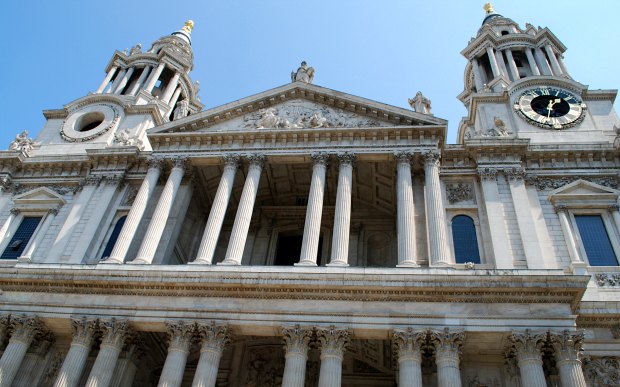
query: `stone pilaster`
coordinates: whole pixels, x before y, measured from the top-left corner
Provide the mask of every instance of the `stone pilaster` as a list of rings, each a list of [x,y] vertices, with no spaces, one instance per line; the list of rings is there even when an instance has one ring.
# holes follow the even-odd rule
[[[413,195],[411,169],[411,165],[412,153],[400,152],[395,155],[397,166],[397,228],[398,250],[398,267],[415,267],[419,266],[416,259],[415,214]]]
[[[450,332],[449,328],[445,328],[441,331],[430,330],[430,335],[431,341],[434,345],[437,369],[438,383],[438,387],[462,387],[459,370],[460,360],[460,350],[465,339],[465,332]]]
[[[195,375],[193,380],[192,387],[214,387],[216,384],[220,360],[225,347],[231,342],[231,333],[229,328],[224,325],[217,325],[214,321],[211,324],[198,326],[198,330],[201,340],[200,356]]]
[[[137,264],[151,264],[153,259],[171,211],[178,190],[186,170],[189,167],[187,158],[177,158],[173,160],[173,166],[167,181],[161,194],[159,200],[148,228],[143,239],[142,244],[136,257],[132,263]]]
[[[101,263],[113,263],[120,264],[124,262],[128,250],[138,228],[148,204],[157,184],[161,171],[163,163],[163,159],[159,158],[150,158],[147,161],[149,167],[144,180],[134,200],[125,222],[112,251],[108,259]]]
[[[512,255],[509,249],[509,242],[505,222],[504,211],[497,184],[497,169],[485,167],[480,167],[477,172],[480,178],[485,208],[489,224],[491,241],[495,265],[497,269],[511,269],[514,267]]]
[[[13,332],[8,344],[0,360],[0,387],[10,387],[13,382],[27,351],[36,335],[41,334],[43,327],[38,317],[25,316],[10,316],[10,324]]]
[[[196,258],[192,263],[197,264],[211,264],[221,230],[227,208],[229,203],[230,197],[239,163],[239,155],[228,155],[224,157],[225,164],[223,173],[214,199],[211,208],[207,222]]]
[[[285,344],[286,353],[285,356],[286,361],[285,366],[282,385],[284,387],[304,387],[305,383],[305,375],[309,344],[313,335],[313,329],[309,328],[301,328],[299,324],[292,327],[286,327],[282,328],[282,332]]]
[[[27,248],[23,253],[18,259],[21,262],[30,262],[33,254],[36,249],[41,243],[46,234],[55,218],[58,213],[58,209],[49,209],[43,223],[39,228],[34,236],[34,239],[28,244]]]
[[[54,384],[54,387],[77,387],[93,343],[93,337],[97,327],[97,321],[83,318],[81,319],[72,319],[71,324],[73,333],[73,337],[70,348],[67,354]]]
[[[422,387],[422,371],[421,367],[422,359],[422,351],[425,344],[428,333],[426,330],[415,330],[411,328],[403,330],[394,330],[392,333],[392,347],[397,357],[399,366],[398,371],[399,376],[398,387]]]
[[[555,352],[556,364],[559,371],[562,387],[586,387],[586,383],[580,359],[584,338],[583,332],[570,332],[567,330],[561,333],[550,333],[550,340]]]
[[[428,152],[424,154],[425,185],[426,197],[426,215],[427,219],[430,259],[431,266],[442,266],[449,265],[452,261],[447,240],[447,232],[446,215],[443,203],[441,186],[439,176],[439,154],[435,152]]]
[[[195,329],[195,324],[179,321],[166,323],[168,332],[169,340],[168,352],[164,366],[159,380],[158,387],[179,387],[182,382],[191,342]]]
[[[541,350],[546,340],[547,336],[547,332],[539,332],[533,333],[527,329],[525,332],[513,332],[509,338],[512,343],[513,350],[516,356],[521,376],[522,385],[530,387],[546,387],[547,385],[544,374]]]
[[[240,265],[247,238],[256,196],[258,189],[265,157],[261,155],[254,155],[247,158],[250,163],[242,195],[239,203],[225,258],[221,264],[228,265]]]
[[[342,362],[346,345],[350,342],[351,334],[348,329],[337,329],[333,326],[326,328],[316,328],[316,333],[321,349],[321,353],[320,357],[321,361],[318,387],[340,387],[342,375]]]
[[[309,194],[301,249],[300,260],[296,265],[315,266],[317,265],[318,248],[320,236],[320,229],[323,205],[326,173],[328,155],[321,153],[311,154],[314,162],[310,190]]]
[[[328,266],[348,266],[348,255],[350,232],[352,184],[352,178],[353,166],[355,159],[355,155],[347,153],[337,154],[339,161],[339,168],[338,185],[336,199],[336,204],[334,218],[334,227],[333,232],[331,258]]]
[[[101,321],[99,324],[103,334],[99,352],[86,383],[86,387],[108,387],[112,379],[116,364],[120,353],[122,349],[127,335],[129,331],[129,326],[128,321],[112,319],[113,320]]]

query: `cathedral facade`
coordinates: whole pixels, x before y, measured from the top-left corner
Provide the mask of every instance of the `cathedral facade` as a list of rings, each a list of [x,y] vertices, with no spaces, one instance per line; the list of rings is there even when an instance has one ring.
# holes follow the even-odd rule
[[[314,69],[304,61],[292,74],[288,84],[205,111],[198,95],[200,85],[189,77],[194,64],[191,43],[192,22],[153,43],[147,51],[138,46],[113,54],[99,88],[59,109],[43,111],[47,122],[34,140],[21,132],[0,157],[0,387],[19,386],[202,386],[258,387],[415,386],[564,387],[617,386],[620,381],[620,153],[620,120],[613,108],[617,90],[592,90],[571,76],[561,57],[566,47],[550,30],[526,24],[525,28],[488,8],[481,27],[462,52],[467,59],[463,91],[458,97],[469,111],[458,127],[458,144],[446,144],[447,121],[432,115],[431,103],[420,91],[409,101],[412,109],[394,107],[313,84]]]

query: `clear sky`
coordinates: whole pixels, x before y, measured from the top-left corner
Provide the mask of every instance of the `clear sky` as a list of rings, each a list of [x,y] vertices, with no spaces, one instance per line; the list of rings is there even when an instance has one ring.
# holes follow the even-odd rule
[[[129,1],[5,1],[0,17],[0,28],[5,44],[0,65],[0,114],[0,146],[6,148],[17,133],[25,129],[34,137],[44,124],[42,109],[56,109],[96,89],[105,75],[104,70],[115,49],[122,50],[140,42],[146,50],[153,41],[182,27],[185,20],[194,19],[193,46],[195,62],[192,78],[200,81],[202,102],[210,108],[291,82],[290,73],[303,59],[316,69],[314,84],[408,109],[407,100],[419,90],[432,100],[433,114],[449,121],[448,143],[454,143],[460,119],[467,113],[456,97],[462,91],[465,60],[459,53],[477,32],[484,17],[483,0],[424,1],[420,0],[279,0],[243,1],[239,0]],[[527,22],[537,26],[547,26],[567,47],[565,61],[572,78],[595,89],[616,89],[620,87],[620,22],[620,2],[616,0],[510,0],[493,1],[496,12],[513,19],[522,26]]]

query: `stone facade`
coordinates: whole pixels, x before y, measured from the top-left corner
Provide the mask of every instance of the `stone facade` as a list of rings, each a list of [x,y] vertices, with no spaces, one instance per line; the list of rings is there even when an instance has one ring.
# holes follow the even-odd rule
[[[314,69],[304,62],[291,76],[292,83],[206,111],[198,98],[198,84],[188,77],[193,65],[190,20],[182,29],[156,41],[150,49],[115,53],[98,90],[59,109],[45,111],[46,125],[34,141],[22,132],[0,156],[0,386],[214,386],[249,387],[288,386],[617,386],[620,367],[620,243],[618,117],[612,107],[616,90],[591,90],[571,78],[561,59],[565,46],[548,30],[527,25],[525,29],[489,9],[481,28],[462,53],[468,60],[464,92],[459,97],[469,110],[459,127],[459,144],[445,144],[447,122],[431,114],[431,102],[420,92],[410,102],[414,112],[313,85]],[[613,257],[596,257],[587,239],[607,240]],[[585,217],[602,225],[594,235],[580,223]]]

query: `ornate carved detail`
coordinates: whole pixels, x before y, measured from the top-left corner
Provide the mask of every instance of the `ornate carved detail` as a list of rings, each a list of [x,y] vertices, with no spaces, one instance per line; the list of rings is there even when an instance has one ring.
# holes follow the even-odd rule
[[[232,334],[230,328],[226,325],[219,325],[212,321],[210,324],[202,325],[198,324],[197,330],[203,349],[213,349],[222,352],[226,346],[232,341]]]
[[[263,166],[266,158],[263,154],[253,154],[246,156],[246,158],[250,164],[250,168],[255,167],[262,169]]]
[[[458,183],[450,183],[446,184],[446,192],[449,203],[453,204],[465,202],[475,203],[475,198],[474,193],[473,184],[469,183],[464,183],[460,182]]]
[[[615,189],[619,187],[618,178],[609,176],[607,177],[577,176],[566,176],[555,178],[548,177],[526,176],[526,183],[536,186],[538,190],[545,190],[549,189],[551,190],[559,188],[578,180],[585,180],[600,185]]]
[[[59,210],[58,208],[52,208],[50,209],[46,212],[50,215],[56,216],[58,214]]]
[[[620,324],[614,325],[616,326],[611,327],[611,332],[614,339],[620,339]]]
[[[173,169],[174,168],[179,168],[183,170],[185,172],[187,172],[191,166],[191,161],[186,157],[175,157],[171,159]]]
[[[409,103],[416,113],[428,114],[432,116],[431,107],[431,100],[424,96],[421,91],[418,91],[414,98],[407,99]]]
[[[196,328],[194,323],[189,323],[182,321],[176,321],[174,322],[166,322],[169,344],[169,350],[178,350],[187,352],[191,343]]]
[[[354,164],[356,160],[356,155],[348,152],[344,152],[340,153],[337,153],[336,156],[340,164],[347,164],[354,165]]]
[[[54,342],[55,338],[52,332],[47,330],[42,330],[39,334],[35,335],[31,344],[28,350],[28,352],[43,356],[47,353]]]
[[[431,165],[439,166],[440,155],[439,152],[435,151],[429,151],[422,154],[423,160],[424,158],[424,163],[426,166]]]
[[[98,328],[98,320],[90,320],[84,317],[80,319],[72,319],[71,324],[73,336],[72,337],[72,343],[80,344],[84,346],[90,347],[92,343],[95,333]]]
[[[341,360],[351,337],[351,332],[347,329],[337,329],[333,325],[327,328],[316,328],[316,334],[321,346],[321,357],[326,356],[324,355],[339,357]]]
[[[428,330],[415,330],[409,327],[404,330],[394,330],[391,334],[392,350],[396,358],[413,357],[421,358],[421,352],[426,345],[428,334]]]
[[[509,337],[512,344],[511,348],[519,361],[523,358],[530,358],[541,359],[541,351],[547,338],[547,332],[533,332],[528,329],[524,332],[512,332]]]
[[[555,206],[556,212],[567,212],[568,210],[568,206],[564,204],[559,204]]]
[[[413,153],[404,151],[402,152],[396,152],[395,151],[394,156],[397,161],[397,163],[411,163],[411,161],[413,157]]]
[[[147,163],[149,169],[154,168],[159,169],[159,170],[163,169],[164,161],[165,160],[161,157],[157,156],[151,156],[146,159],[146,165]]]
[[[511,137],[513,133],[508,131],[505,123],[502,119],[498,117],[494,117],[493,124],[494,126],[490,128],[485,130],[478,128],[471,127],[466,130],[463,138],[467,140],[471,139],[488,138],[507,137]]]
[[[315,71],[313,67],[308,67],[306,62],[302,61],[299,67],[296,72],[294,71],[291,72],[291,81],[294,82],[298,81],[311,84],[313,81]]]
[[[71,142],[85,142],[91,140],[104,134],[113,128],[115,128],[120,120],[120,113],[117,107],[111,104],[100,104],[91,106],[99,106],[103,109],[109,109],[112,113],[112,119],[108,122],[104,122],[105,126],[96,129],[98,130],[88,130],[94,134],[82,137],[73,137],[80,134],[80,132],[76,132],[67,121],[63,122],[60,132],[61,137],[66,141]],[[74,107],[72,114],[75,110],[79,110],[80,106],[79,105]]]
[[[584,373],[589,385],[599,387],[615,387],[620,385],[620,357],[601,357],[599,358],[586,358],[583,362]]]
[[[595,276],[598,286],[607,286],[616,287],[620,286],[620,273],[597,273]]]
[[[102,332],[102,345],[112,346],[119,349],[122,349],[126,337],[129,332],[129,325],[128,321],[124,320],[118,320],[114,318],[110,320],[99,321],[99,326]]]
[[[608,209],[609,212],[615,212],[620,211],[620,205],[616,204],[609,206]]]
[[[440,357],[445,356],[452,356],[459,355],[460,351],[465,339],[465,333],[462,331],[451,332],[447,327],[440,331],[430,330],[430,340],[436,352],[436,355]]]
[[[22,211],[18,208],[11,208],[9,212],[11,212],[9,213],[13,215],[16,216]]]
[[[239,165],[240,160],[240,156],[237,154],[227,154],[223,156],[224,163],[225,165],[224,169],[232,168],[237,169]]]
[[[131,206],[133,203],[137,195],[139,188],[135,186],[131,185],[128,185],[126,190],[125,195],[121,204],[123,206]]]
[[[313,159],[313,163],[316,164],[321,164],[327,167],[329,158],[329,155],[323,152],[318,152],[310,154],[312,159]]]
[[[551,344],[555,351],[556,360],[559,362],[577,360],[582,353],[583,348],[584,334],[583,332],[572,332],[565,330],[561,333],[556,333],[550,332],[549,337]]]
[[[179,119],[183,118],[189,115],[189,100],[188,102],[186,98],[182,100],[177,102],[176,107],[173,112],[173,120],[175,121]]]
[[[29,343],[33,340],[36,335],[42,334],[44,330],[43,326],[38,317],[25,315],[19,316],[13,316],[13,314],[10,318],[10,324],[12,332],[11,340],[18,340],[24,342]]]
[[[494,168],[485,167],[481,167],[477,169],[478,176],[479,175],[482,180],[495,180],[498,170]]]
[[[9,146],[9,150],[23,152],[27,154],[31,150],[32,150],[34,146],[39,144],[34,142],[32,138],[28,137],[28,131],[24,130],[20,134],[16,135],[15,139],[11,142]]]
[[[505,168],[503,171],[506,176],[509,180],[522,180],[525,178],[526,174],[524,169],[519,167],[514,167],[510,168]]]
[[[48,185],[36,186],[16,184],[12,188],[13,194],[18,195],[27,192],[40,187],[44,187],[49,189],[61,195],[65,195],[69,193],[74,193],[79,190],[79,186],[70,186],[52,185]]]
[[[92,185],[96,186],[100,184],[103,178],[103,176],[101,175],[89,175],[85,177],[83,183],[84,186]]]
[[[298,324],[293,327],[283,327],[282,330],[283,339],[285,344],[285,348],[287,353],[293,352],[297,352],[306,355],[308,350],[309,344],[313,337],[314,330],[311,328],[301,328],[299,324]]]
[[[121,174],[110,174],[105,176],[105,180],[107,184],[112,185],[119,185],[123,182],[125,178],[125,174],[123,173],[119,173]]]

